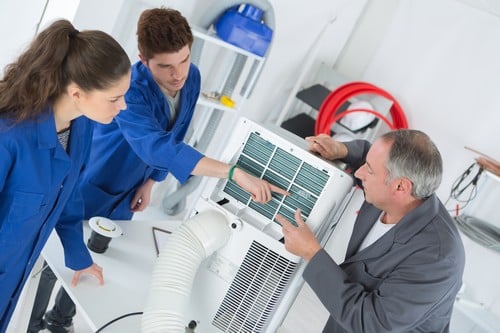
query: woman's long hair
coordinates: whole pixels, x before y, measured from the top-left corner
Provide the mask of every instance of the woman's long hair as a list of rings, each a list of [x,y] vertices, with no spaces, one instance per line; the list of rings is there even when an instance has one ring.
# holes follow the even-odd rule
[[[16,61],[6,66],[3,78],[0,82],[0,117],[7,117],[16,122],[34,118],[63,93],[68,85],[73,82],[85,91],[100,90],[106,89],[116,82],[129,72],[131,64],[126,52],[111,36],[101,31],[93,30],[88,30],[80,32],[67,20],[58,20],[45,29],[34,39],[25,52],[21,54]]]

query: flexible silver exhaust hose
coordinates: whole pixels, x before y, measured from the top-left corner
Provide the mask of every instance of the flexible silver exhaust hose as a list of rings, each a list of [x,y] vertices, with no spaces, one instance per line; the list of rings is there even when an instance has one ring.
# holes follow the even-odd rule
[[[196,215],[188,220],[172,233],[162,249],[154,268],[148,298],[142,318],[141,327],[141,333],[185,332],[186,322],[184,316],[188,307],[193,281],[199,266],[204,259],[226,244],[230,236],[229,221],[223,213],[215,210],[207,210]]]

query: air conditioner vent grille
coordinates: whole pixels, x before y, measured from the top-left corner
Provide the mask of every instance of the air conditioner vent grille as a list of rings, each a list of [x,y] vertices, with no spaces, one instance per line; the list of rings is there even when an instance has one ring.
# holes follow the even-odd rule
[[[301,160],[286,152],[280,148],[277,148],[275,155],[273,156],[269,166],[269,168],[276,171],[283,176],[288,179],[292,179],[295,175],[301,164]]]
[[[285,197],[277,194],[273,194],[273,199],[265,205],[259,204],[252,201],[249,193],[245,191],[234,182],[228,181],[224,188],[224,192],[228,194],[240,202],[248,206],[269,220],[274,220],[278,212],[293,221],[294,212],[297,208],[301,209],[304,220],[308,217],[330,177],[327,171],[316,168],[290,153],[266,140],[256,132],[252,132],[249,137],[237,161],[237,165],[248,172],[286,190],[291,194]]]
[[[257,242],[253,241],[238,271],[213,320],[213,325],[224,332],[263,332],[288,285],[296,269],[297,265]]]
[[[262,139],[255,133],[251,133],[251,134],[243,150],[243,154],[245,154],[252,157],[263,165],[267,165],[269,158],[275,149],[275,145],[268,141]]]

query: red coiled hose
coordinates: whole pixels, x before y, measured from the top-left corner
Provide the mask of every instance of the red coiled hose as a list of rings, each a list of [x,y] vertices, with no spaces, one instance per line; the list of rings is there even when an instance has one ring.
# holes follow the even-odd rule
[[[392,129],[401,129],[408,128],[408,124],[404,112],[398,102],[388,93],[384,90],[372,84],[364,82],[351,82],[341,86],[329,94],[321,104],[317,119],[315,125],[315,134],[317,135],[322,133],[330,135],[330,129],[332,124],[347,114],[355,112],[367,112],[373,114],[378,118],[382,120]],[[393,102],[390,112],[392,122],[377,111],[362,109],[347,110],[337,114],[336,112],[348,99],[361,94],[372,94],[381,96]]]

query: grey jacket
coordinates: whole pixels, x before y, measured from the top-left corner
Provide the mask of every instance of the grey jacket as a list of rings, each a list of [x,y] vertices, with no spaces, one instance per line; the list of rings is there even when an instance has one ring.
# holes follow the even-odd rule
[[[358,253],[357,251],[363,240],[380,215],[380,210],[365,202],[360,209],[347,250],[345,261],[339,265],[323,250],[317,253],[308,264],[303,274],[305,281],[310,285],[329,312],[330,316],[323,332],[379,333],[384,332],[449,332],[449,324],[455,298],[461,286],[465,260],[464,248],[458,231],[450,215],[436,196],[432,195],[419,206],[408,214],[395,226],[375,242]],[[350,155],[344,160],[357,168],[362,163],[369,144],[361,142],[354,142],[348,146]],[[351,156],[356,153],[363,158]]]

